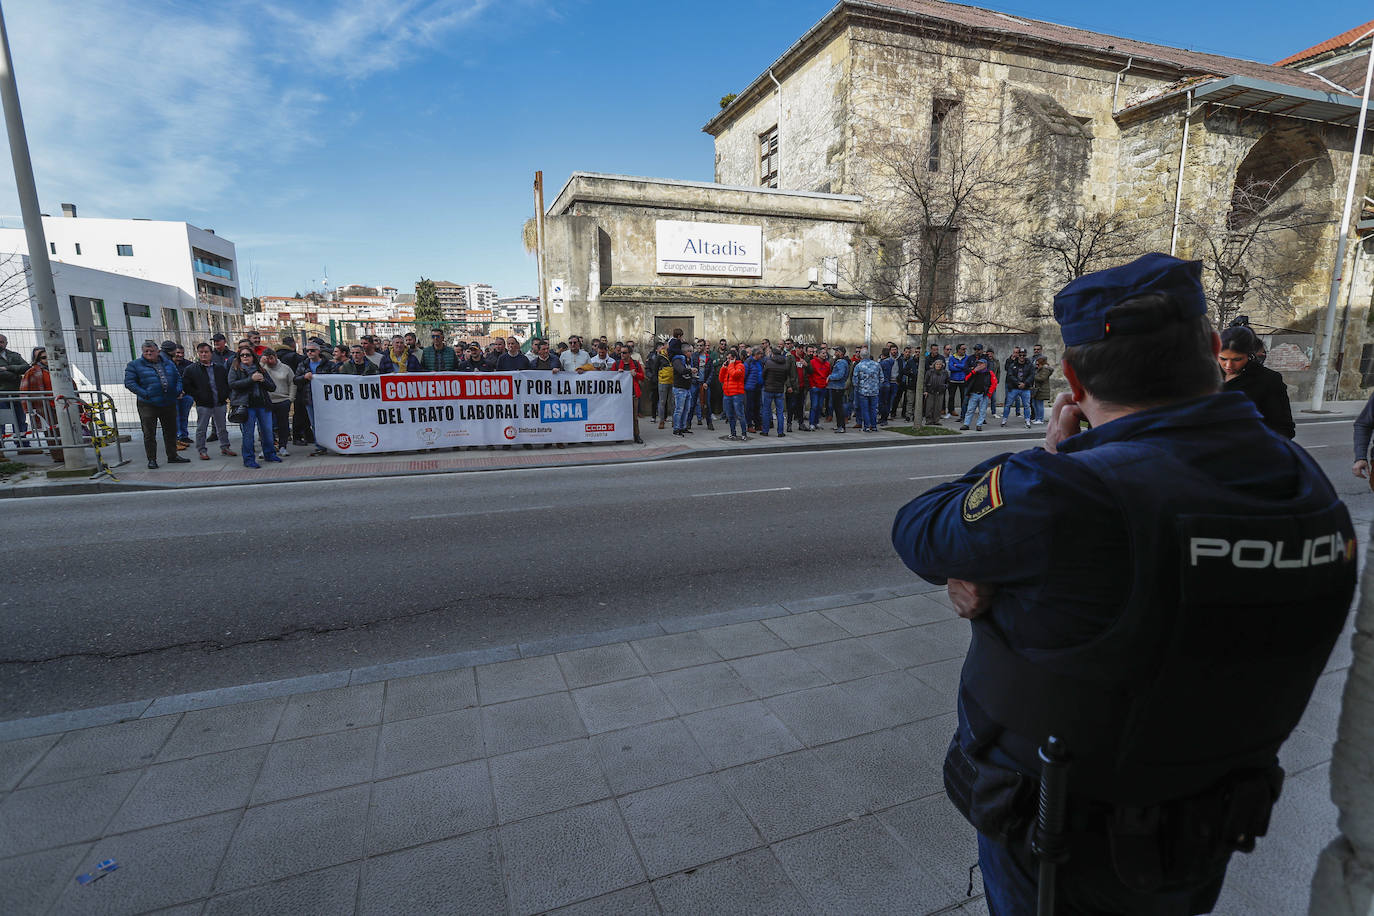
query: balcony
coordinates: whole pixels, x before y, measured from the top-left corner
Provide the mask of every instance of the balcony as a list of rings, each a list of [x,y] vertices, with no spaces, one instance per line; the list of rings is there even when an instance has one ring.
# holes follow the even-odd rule
[[[196,272],[218,277],[232,281],[233,277],[231,273],[228,269],[220,267],[199,258],[193,258],[193,267]]]
[[[206,292],[199,292],[197,295],[197,301],[202,305],[212,308],[233,311],[237,311],[238,309],[233,298],[218,295]]]

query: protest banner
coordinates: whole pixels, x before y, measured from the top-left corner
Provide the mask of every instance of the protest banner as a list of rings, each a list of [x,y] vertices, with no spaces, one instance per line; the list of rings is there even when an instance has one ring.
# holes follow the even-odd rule
[[[317,443],[338,454],[363,454],[467,446],[612,441],[633,439],[633,381],[630,373],[602,371],[571,373],[529,371],[500,373],[407,373],[378,376],[316,375],[311,383]]]

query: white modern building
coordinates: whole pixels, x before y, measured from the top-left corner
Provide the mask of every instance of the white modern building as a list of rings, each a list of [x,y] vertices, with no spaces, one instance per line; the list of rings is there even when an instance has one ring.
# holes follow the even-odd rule
[[[466,308],[470,312],[476,311],[478,312],[495,311],[499,298],[497,291],[491,286],[487,284],[470,284],[466,286],[465,295]]]
[[[243,324],[234,244],[210,231],[182,222],[129,219],[77,218],[74,206],[63,204],[64,216],[42,218],[64,323],[78,331],[90,327],[107,331],[121,329],[136,337],[144,335],[175,339],[183,334],[238,330]],[[29,255],[23,228],[0,229],[0,256]],[[126,300],[127,279],[142,280],[167,289],[144,288],[140,299]],[[0,325],[11,325],[15,317],[9,309],[0,319]]]
[[[63,204],[64,217],[43,217],[59,308],[79,386],[101,388],[121,400],[124,365],[137,354],[143,339],[178,341],[192,357],[194,344],[220,331],[235,339],[244,328],[234,244],[211,231],[182,222],[129,219],[77,218],[74,206]],[[36,296],[28,281],[29,251],[23,228],[0,228],[0,271],[14,278],[8,285],[0,284],[0,332],[8,336],[11,347],[27,357],[28,350],[38,342],[38,314]]]
[[[526,296],[499,299],[496,307],[493,311],[493,320],[502,323],[519,323],[530,324],[540,321],[540,304],[537,297]]]

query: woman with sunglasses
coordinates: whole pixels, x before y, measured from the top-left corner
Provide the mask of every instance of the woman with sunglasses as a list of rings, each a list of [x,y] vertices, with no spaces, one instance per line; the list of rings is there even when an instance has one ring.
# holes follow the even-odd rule
[[[241,451],[244,467],[260,468],[254,458],[256,453],[255,432],[260,435],[262,451],[265,460],[275,462],[282,460],[276,451],[273,442],[273,426],[269,392],[275,390],[275,384],[270,376],[259,366],[257,357],[251,348],[245,347],[238,351],[236,361],[229,371],[228,378],[231,392],[230,403],[231,419],[235,416],[242,416],[240,423],[242,434]]]
[[[58,431],[55,402],[52,395],[51,375],[48,368],[46,348],[37,347],[32,350],[31,366],[23,375],[19,388],[21,392],[39,394],[38,398],[29,398],[21,408],[28,410],[30,429],[51,442],[61,439]],[[61,448],[49,448],[52,461],[59,464],[64,461],[64,454]]]

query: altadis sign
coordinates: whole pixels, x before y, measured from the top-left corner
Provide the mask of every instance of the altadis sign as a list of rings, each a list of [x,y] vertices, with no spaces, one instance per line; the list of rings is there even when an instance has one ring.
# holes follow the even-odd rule
[[[763,247],[761,226],[660,220],[656,224],[657,273],[662,274],[761,278],[763,274]]]

